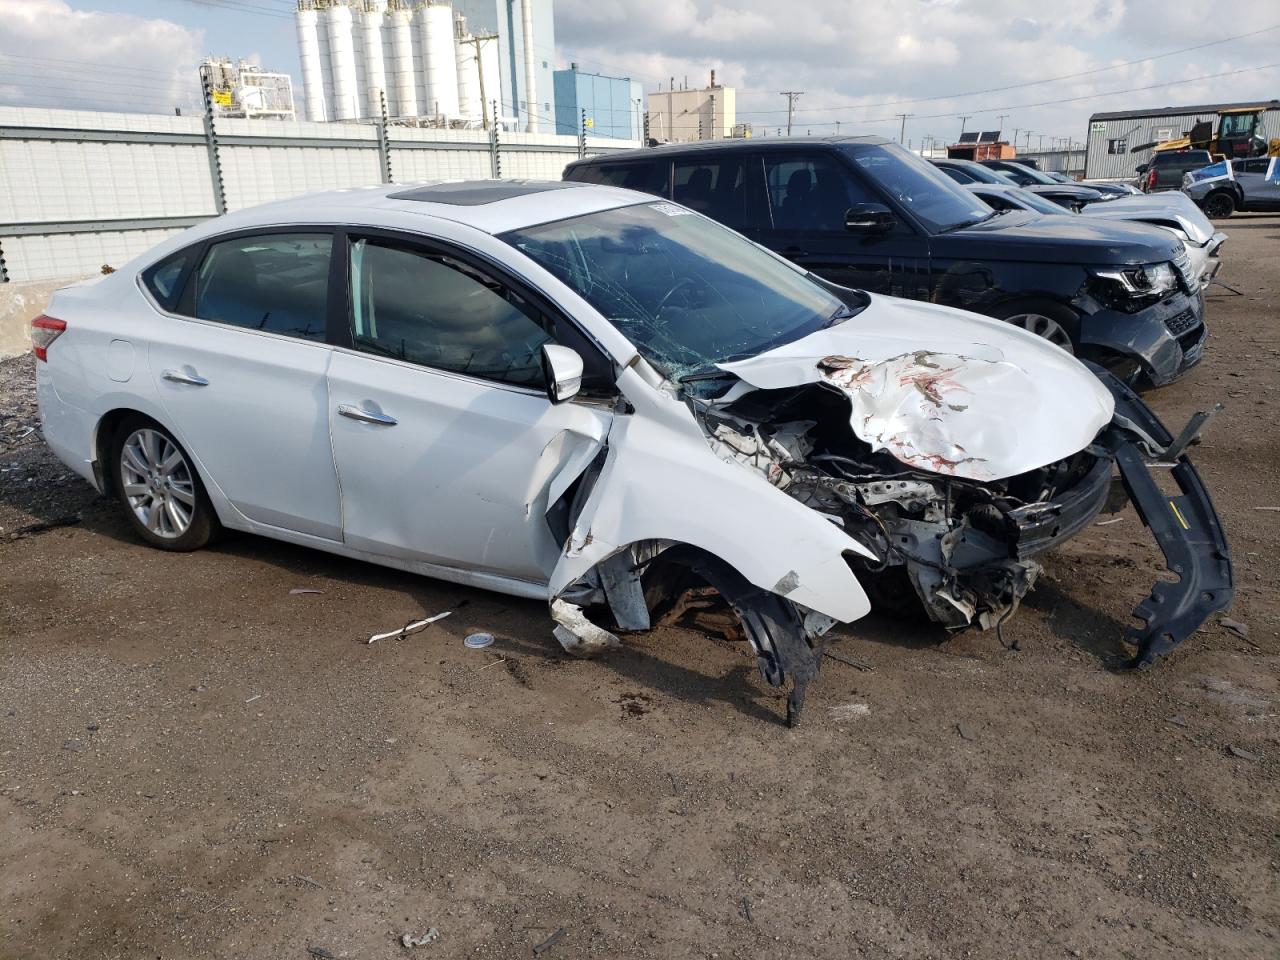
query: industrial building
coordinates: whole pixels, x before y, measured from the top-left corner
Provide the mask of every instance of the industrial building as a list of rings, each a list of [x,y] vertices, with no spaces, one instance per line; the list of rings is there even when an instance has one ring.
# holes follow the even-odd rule
[[[648,95],[649,137],[666,142],[685,142],[714,139],[732,136],[736,125],[736,97],[734,88],[718,85],[715,78],[715,71],[711,71],[709,87],[691,90],[686,83],[677,88],[673,77],[665,92],[661,87]]]
[[[306,115],[309,120],[347,121],[380,117],[384,97],[388,116],[439,126],[487,126],[495,118],[504,125],[532,132],[549,132],[554,122],[554,87],[550,62],[554,41],[552,0],[345,0],[298,0],[296,19]]]
[[[215,116],[231,118],[295,120],[295,113],[291,78],[286,74],[263,70],[260,66],[241,60],[233,62],[228,58],[205,58],[200,65],[200,75],[203,81],[208,83],[212,108]]]
[[[554,72],[556,134],[577,135],[584,125],[591,135],[622,139],[637,140],[643,137],[643,85],[637,81],[580,71],[575,62],[568,69]]]
[[[1216,130],[1220,111],[1259,106],[1263,109],[1261,134],[1266,139],[1280,137],[1280,101],[1272,100],[1160,108],[1100,113],[1090,116],[1084,168],[1086,178],[1109,179],[1128,179],[1136,176],[1136,166],[1148,162],[1153,144],[1184,136],[1198,121],[1212,122]]]

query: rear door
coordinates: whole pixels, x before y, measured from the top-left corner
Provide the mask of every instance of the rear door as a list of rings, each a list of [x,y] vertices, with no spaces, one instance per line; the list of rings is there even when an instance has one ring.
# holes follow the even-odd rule
[[[1236,178],[1242,190],[1246,211],[1266,211],[1280,209],[1280,165],[1275,158],[1254,158],[1240,161]]]
[[[262,524],[332,540],[341,539],[337,479],[329,442],[325,375],[331,353],[327,337],[332,231],[324,229],[286,230],[276,229],[218,238],[205,246],[168,323],[156,324],[157,335],[148,348],[148,363],[171,428],[199,465],[204,478],[217,487],[243,516]]]
[[[855,235],[845,229],[846,212],[853,204],[868,202],[883,203],[887,201],[836,154],[825,151],[769,152],[763,153],[763,168],[768,207],[766,214],[770,226],[762,233],[766,245],[816,274],[844,286],[909,298],[921,298],[928,293],[928,240],[901,216],[890,232],[874,235]]]
[[[547,521],[552,490],[576,477],[599,449],[610,420],[610,406],[600,396],[611,388],[608,364],[560,314],[448,245],[392,235],[348,235],[344,262],[348,265],[351,349],[337,348],[329,372],[329,421],[341,485],[344,538],[349,547],[377,554],[540,583],[548,578],[562,547]],[[571,346],[584,357],[584,392],[577,400],[552,405],[544,392],[539,348],[549,341]]]

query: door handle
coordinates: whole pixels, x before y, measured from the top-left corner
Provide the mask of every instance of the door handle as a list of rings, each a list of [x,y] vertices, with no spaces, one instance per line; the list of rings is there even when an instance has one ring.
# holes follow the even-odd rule
[[[362,422],[385,426],[396,426],[398,422],[394,417],[381,413],[368,411],[360,407],[350,404],[340,404],[337,409],[339,414],[345,417]]]
[[[181,370],[174,370],[171,369],[162,371],[162,378],[172,382],[201,387],[209,385],[209,380],[194,373],[189,374]]]

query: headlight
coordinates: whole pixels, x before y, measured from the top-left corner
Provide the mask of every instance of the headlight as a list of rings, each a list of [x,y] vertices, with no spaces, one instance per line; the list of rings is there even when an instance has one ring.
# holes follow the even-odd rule
[[[1158,297],[1177,289],[1177,276],[1172,264],[1165,262],[1133,268],[1094,271],[1094,276],[1112,283],[1114,291],[1128,296],[1141,298]]]

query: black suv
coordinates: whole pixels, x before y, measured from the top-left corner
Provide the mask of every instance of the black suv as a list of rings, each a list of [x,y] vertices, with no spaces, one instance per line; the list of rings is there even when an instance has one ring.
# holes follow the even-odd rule
[[[1154,154],[1148,162],[1137,166],[1135,171],[1142,176],[1141,187],[1144,193],[1149,193],[1181,189],[1184,174],[1208,166],[1214,162],[1208,150],[1196,149],[1194,150],[1162,151]]]
[[[1170,383],[1200,359],[1206,334],[1202,320],[1204,304],[1180,242],[1159,228],[1074,216],[1048,216],[1026,211],[996,212],[928,163],[882,137],[727,140],[635,150],[577,161],[565,169],[565,179],[618,186],[669,198],[725,224],[815,273],[840,285],[966,309],[1019,325],[1087,358],[1098,360],[1134,383],[1156,385]]]

